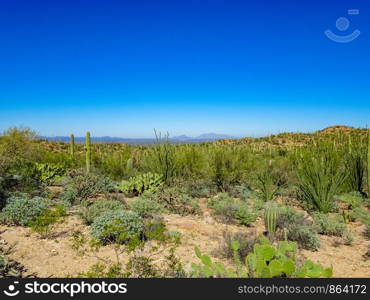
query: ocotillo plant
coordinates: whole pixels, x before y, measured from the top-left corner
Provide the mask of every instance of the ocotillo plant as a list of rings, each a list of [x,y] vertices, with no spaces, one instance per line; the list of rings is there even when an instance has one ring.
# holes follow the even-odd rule
[[[75,135],[71,134],[70,141],[70,154],[73,160],[75,152],[74,136]]]
[[[87,132],[86,135],[86,172],[89,173],[90,173],[91,167],[91,147],[90,132]]]

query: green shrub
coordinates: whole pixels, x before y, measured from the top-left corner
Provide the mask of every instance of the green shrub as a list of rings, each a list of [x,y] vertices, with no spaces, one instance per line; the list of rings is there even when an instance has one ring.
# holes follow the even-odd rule
[[[303,213],[296,212],[295,210],[289,207],[281,207],[277,220],[277,226],[282,230],[283,234],[280,238],[287,238],[288,240],[297,242],[300,247],[304,249],[315,251],[320,247],[320,242],[313,227],[312,223],[305,218]]]
[[[92,223],[91,228],[91,235],[105,244],[112,243],[124,243],[135,237],[142,234],[144,229],[144,225],[141,217],[137,213],[130,211],[125,211],[121,210],[119,211],[107,211],[103,213]]]
[[[159,136],[155,130],[156,142],[150,147],[148,155],[146,158],[145,163],[146,166],[152,173],[161,175],[163,181],[167,184],[172,183],[176,174],[178,167],[178,163],[176,159],[176,146],[170,143],[168,133],[163,136],[159,132]]]
[[[258,194],[261,199],[266,202],[271,201],[273,201],[277,195],[280,189],[279,185],[280,179],[277,173],[273,172],[268,168],[257,174],[257,178],[256,183],[258,190]]]
[[[211,184],[210,182],[203,180],[192,180],[184,183],[184,193],[185,193],[191,197],[196,198],[207,198],[217,193],[217,191],[216,187]]]
[[[321,213],[317,212],[313,212],[312,215],[314,222],[315,227],[318,233],[321,234],[332,236],[342,236],[346,228],[346,226],[341,218],[336,218],[330,217],[326,214]]]
[[[368,211],[363,207],[358,207],[354,209],[353,213],[353,217],[361,222],[366,226],[368,231],[370,232],[370,212]]]
[[[100,193],[107,193],[115,189],[115,183],[106,177],[91,173],[87,173],[82,169],[78,170],[74,170],[69,172],[69,176],[65,180],[65,184],[66,186],[60,197],[62,200],[70,202],[72,204],[76,204],[93,197]]]
[[[252,190],[248,187],[244,185],[238,185],[231,187],[228,191],[230,195],[243,201],[247,201],[249,199],[253,198],[253,194]]]
[[[70,206],[82,201],[82,200],[79,199],[79,194],[77,189],[70,186],[67,186],[60,195],[61,202],[62,201],[70,204]]]
[[[49,208],[45,210],[38,216],[32,221],[28,224],[31,228],[34,231],[44,236],[50,233],[51,229],[51,227],[59,221],[64,217],[66,216],[65,206],[61,205],[57,205],[52,208]]]
[[[96,175],[96,181],[95,183],[98,193],[104,193],[104,194],[112,192],[117,192],[117,182],[116,182],[108,177],[107,177],[103,175],[100,174]]]
[[[240,166],[242,162],[243,155],[239,148],[229,147],[217,145],[212,145],[212,147],[208,150],[210,162],[210,177],[213,184],[217,187],[218,191],[224,192],[234,185],[240,184],[243,178],[243,172]]]
[[[164,186],[159,189],[153,194],[147,195],[147,198],[153,200],[172,213],[181,215],[198,214],[200,213],[200,209],[198,199],[193,198],[186,194],[180,189],[174,186],[172,187],[164,187]]]
[[[354,239],[355,239],[353,234],[351,230],[346,229],[346,231],[345,229],[342,235],[342,238],[345,245],[352,245],[354,241]]]
[[[66,170],[64,166],[60,164],[39,163],[36,163],[36,168],[38,172],[39,177],[42,182],[48,184],[48,185],[53,184],[58,180],[65,174]]]
[[[215,213],[222,221],[227,223],[235,221],[241,224],[245,225],[249,225],[256,220],[257,216],[252,210],[248,208],[246,203],[230,196],[226,193],[221,193],[216,197],[212,198],[208,200],[208,206],[213,209]]]
[[[161,175],[150,173],[144,173],[146,174],[141,174],[137,176],[133,177],[126,181],[122,181],[119,187],[119,190],[125,193],[131,193],[137,196],[142,194],[145,193],[153,193],[163,184],[162,177]]]
[[[0,177],[0,211],[6,204],[6,200],[9,196],[12,190],[17,187],[17,186],[19,182],[20,178],[19,176],[11,175],[5,175],[7,176]]]
[[[131,210],[135,212],[144,218],[148,218],[161,214],[164,210],[164,208],[158,203],[150,199],[143,197],[139,198],[131,201],[130,204]]]
[[[103,213],[107,211],[114,211],[121,210],[125,208],[124,204],[122,202],[115,200],[111,200],[99,199],[92,202],[94,203],[88,202],[83,202],[80,209],[79,214],[85,224],[89,225],[93,223],[95,220],[97,218]]]
[[[13,224],[18,225],[26,226],[38,216],[42,214],[48,207],[51,203],[50,200],[43,198],[39,197],[29,198],[23,198],[11,197],[7,202],[6,206],[2,209],[2,218]]]
[[[336,207],[334,196],[341,192],[341,187],[345,180],[347,175],[340,164],[340,159],[334,149],[325,149],[317,154],[309,152],[303,155],[298,165],[298,175],[299,181],[298,185],[299,195],[298,193],[299,198],[308,208],[315,209],[321,212],[326,213],[333,211]]]
[[[239,231],[237,232],[224,231],[223,234],[221,243],[215,254],[228,259],[233,259],[235,255],[234,251],[231,245],[233,241],[239,242],[239,247],[237,252],[241,261],[251,252],[253,251],[254,245],[258,242],[258,238],[256,236],[254,232]]]
[[[350,209],[357,208],[355,207],[360,207],[363,203],[363,199],[361,194],[358,192],[353,192],[345,194],[335,197],[340,201],[342,201],[348,204]]]
[[[366,160],[364,156],[365,152],[363,148],[359,147],[351,147],[350,151],[345,152],[344,161],[346,172],[348,174],[347,179],[347,183],[350,191],[356,191],[360,193],[363,191],[363,186],[365,177],[366,165]]]
[[[243,203],[240,203],[235,211],[234,216],[234,218],[237,222],[238,223],[242,225],[249,226],[257,219],[257,215]]]
[[[9,257],[12,253],[14,249],[13,248],[13,247],[6,248],[6,249],[1,246],[0,247],[0,278],[22,278],[27,271],[27,269],[20,263],[14,260]]]

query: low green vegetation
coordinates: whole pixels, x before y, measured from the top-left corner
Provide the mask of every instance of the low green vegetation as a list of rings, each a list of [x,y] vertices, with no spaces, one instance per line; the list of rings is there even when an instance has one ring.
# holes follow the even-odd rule
[[[14,196],[9,198],[6,205],[3,209],[0,217],[2,222],[5,223],[24,226],[27,226],[45,211],[51,204],[49,200],[44,198],[38,197],[30,198],[26,195],[21,195],[19,196]]]
[[[122,181],[120,185],[119,186],[119,190],[125,193],[131,193],[135,195],[136,196],[140,195],[146,192],[147,193],[152,193],[156,191],[163,183],[161,175],[155,174],[148,172],[150,173],[141,174],[134,177],[128,178],[130,179],[126,181]]]
[[[73,134],[70,144],[40,140],[34,132],[26,128],[9,128],[0,138],[0,221],[4,226],[28,226],[37,238],[53,239],[56,226],[72,217],[88,229],[83,233],[70,233],[74,249],[90,254],[105,246],[114,251],[118,261],[95,265],[78,276],[132,277],[330,277],[333,270],[300,258],[300,250],[319,251],[324,235],[349,247],[366,234],[359,235],[356,229],[361,222],[366,231],[370,231],[369,169],[370,153],[370,130],[338,127],[310,134],[286,133],[260,138],[250,138],[195,144],[171,144],[168,135],[156,134],[155,145],[92,144],[89,132],[85,144],[75,143]],[[180,216],[211,226],[216,223],[231,224],[240,231],[226,232],[221,236],[220,246],[213,254],[234,263],[234,268],[228,268],[195,250],[201,264],[194,264],[191,271],[183,267],[174,250],[181,244],[181,233],[168,231],[165,220]],[[264,238],[251,233],[260,223],[264,228]],[[129,256],[129,263],[123,264],[119,257],[124,254]],[[161,255],[165,265],[158,265],[154,255]],[[0,256],[0,266],[5,270],[9,264]],[[13,273],[9,267],[2,276]]]
[[[221,193],[215,197],[208,200],[208,207],[214,210],[215,215],[222,221],[228,223],[232,222],[236,222],[240,224],[248,226],[249,225],[256,220],[257,216],[255,212],[247,206],[247,202],[234,198],[230,196],[226,193]]]
[[[238,252],[240,245],[236,240],[231,244],[235,254],[234,260],[235,268],[227,268],[221,263],[214,263],[210,257],[202,254],[198,248],[195,249],[197,257],[201,260],[201,264],[192,264],[193,274],[198,277],[245,277],[250,278],[295,277],[332,277],[332,268],[324,268],[322,265],[316,264],[309,260],[299,263],[296,258],[297,248],[297,244],[293,242],[281,241],[276,248],[266,239],[261,239],[259,243],[255,244],[253,250],[245,258],[244,265],[239,258]]]
[[[52,232],[52,226],[63,221],[63,217],[67,216],[66,215],[65,207],[62,205],[56,205],[53,207],[49,208],[45,210],[32,221],[27,225],[34,231],[38,233],[42,236],[44,237],[48,235]]]
[[[91,226],[91,235],[105,244],[114,243],[124,243],[128,242],[131,238],[137,237],[143,234],[144,228],[144,224],[142,219],[137,213],[130,211],[120,210],[114,211],[110,210],[110,211],[103,212],[100,216],[95,219]]]
[[[83,221],[86,225],[90,225],[103,213],[109,211],[113,211],[122,210],[126,207],[125,206],[122,202],[115,200],[97,199],[97,200],[93,202],[89,202],[87,201],[83,202],[80,209],[79,214]]]

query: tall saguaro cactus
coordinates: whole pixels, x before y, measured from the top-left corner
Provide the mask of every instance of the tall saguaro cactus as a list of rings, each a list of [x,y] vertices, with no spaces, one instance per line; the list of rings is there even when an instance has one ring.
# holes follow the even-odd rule
[[[90,173],[91,167],[91,147],[90,132],[87,132],[86,135],[86,172],[89,173]]]
[[[277,219],[279,215],[279,208],[277,204],[275,202],[271,201],[266,203],[265,207],[264,220],[266,229],[269,235],[272,236],[275,234],[277,226]]]
[[[71,134],[70,139],[70,154],[73,160],[74,157],[75,151],[75,149],[74,136],[75,135]]]

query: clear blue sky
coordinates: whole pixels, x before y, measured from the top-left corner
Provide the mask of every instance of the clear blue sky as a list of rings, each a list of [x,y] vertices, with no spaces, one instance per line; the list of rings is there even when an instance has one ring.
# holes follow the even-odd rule
[[[153,128],[175,135],[183,134],[194,135],[209,132],[223,133],[237,136],[260,135],[285,131],[309,131],[340,123],[357,127],[370,125],[370,2],[366,0],[337,1],[239,0],[159,0],[103,1],[85,0],[61,1],[9,0],[0,2],[0,132],[11,126],[29,126],[42,135],[82,135],[89,129],[94,136],[153,137]],[[330,40],[323,34],[326,29],[345,36],[357,28],[362,34],[351,43],[337,43]],[[341,32],[335,27],[338,17],[347,17],[350,21],[349,29]],[[360,15],[347,15],[348,9],[360,9]]]

